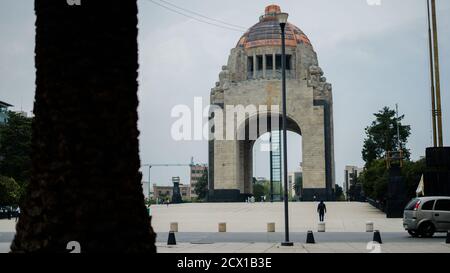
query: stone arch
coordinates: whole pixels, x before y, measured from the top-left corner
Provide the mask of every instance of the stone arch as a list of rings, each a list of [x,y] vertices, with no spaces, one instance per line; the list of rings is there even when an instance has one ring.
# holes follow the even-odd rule
[[[238,128],[238,131],[243,130],[248,131],[251,123],[261,121],[269,121],[270,123],[271,118],[279,119],[279,127],[275,128],[270,128],[270,124],[266,130],[259,130],[260,128],[258,125],[258,131],[256,139],[252,139],[246,138],[246,140],[238,140],[238,146],[239,154],[237,160],[237,164],[241,167],[238,172],[238,185],[241,193],[244,197],[251,196],[253,193],[252,183],[253,173],[253,166],[254,162],[253,157],[253,149],[256,142],[261,136],[271,131],[275,131],[282,130],[282,114],[278,112],[268,112],[257,115],[253,115],[245,119]],[[287,118],[287,130],[299,134],[301,137],[302,133],[301,128],[298,122],[292,117],[288,115]]]
[[[259,130],[265,127],[260,125],[261,121],[267,121],[267,127],[269,127],[271,119],[275,116],[279,118],[279,122],[277,127],[271,130],[282,130],[282,123],[281,119],[282,117],[282,113],[273,111],[264,112],[253,114],[248,116],[236,126],[237,128],[235,134],[236,140],[238,135],[243,134],[241,133],[244,129],[247,132],[251,126],[251,124],[258,129],[257,136],[256,140],[262,135],[270,131],[269,128],[264,128],[268,130]],[[297,133],[302,136],[300,123],[291,115],[287,114],[287,130]]]
[[[287,71],[286,93],[287,97],[287,111],[290,122],[289,128],[300,133],[302,137],[303,177],[303,200],[313,200],[315,195],[325,200],[333,200],[334,180],[333,102],[331,85],[324,76],[324,72],[319,66],[316,52],[307,38],[296,26],[294,32],[286,49],[288,54],[292,55],[292,69]],[[261,17],[261,21],[249,30],[242,38],[236,47],[231,50],[227,65],[222,67],[222,71],[219,75],[219,80],[211,90],[211,104],[216,105],[223,109],[229,106],[260,107],[272,111],[276,105],[278,112],[281,107],[281,84],[276,56],[280,53],[279,26],[274,15],[266,14]],[[209,200],[219,202],[238,201],[251,191],[241,183],[244,179],[243,170],[251,167],[251,155],[249,151],[253,143],[234,140],[219,140],[211,139],[209,143]],[[254,117],[250,115],[246,117],[242,115],[237,122],[238,126],[235,130],[239,134],[248,127]],[[256,140],[263,132],[258,130],[250,137]],[[247,172],[247,181],[251,179]],[[233,136],[234,132],[227,131]],[[245,134],[242,139],[246,141]],[[292,125],[297,123],[297,128]],[[253,110],[248,113],[257,112]]]

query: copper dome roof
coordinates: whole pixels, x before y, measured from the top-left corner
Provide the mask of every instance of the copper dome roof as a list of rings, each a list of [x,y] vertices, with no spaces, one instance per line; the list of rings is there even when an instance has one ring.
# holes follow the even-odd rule
[[[260,22],[251,27],[240,39],[237,45],[237,47],[251,48],[265,46],[281,46],[281,29],[276,17],[277,14],[281,13],[280,7],[276,5],[271,5],[265,8],[265,14],[260,18]],[[295,47],[299,44],[303,43],[311,45],[311,43],[307,36],[297,27],[287,22],[286,29],[286,46]]]

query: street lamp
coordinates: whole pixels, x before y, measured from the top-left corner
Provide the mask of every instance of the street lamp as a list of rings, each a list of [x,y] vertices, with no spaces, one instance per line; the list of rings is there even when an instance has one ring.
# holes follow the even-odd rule
[[[280,244],[283,246],[293,246],[293,243],[289,239],[289,228],[288,205],[288,184],[287,161],[287,120],[286,97],[286,72],[285,33],[285,27],[287,23],[288,13],[280,13],[276,15],[281,28],[282,54],[282,118],[283,140],[283,169],[284,191],[284,200],[285,222],[285,241]]]

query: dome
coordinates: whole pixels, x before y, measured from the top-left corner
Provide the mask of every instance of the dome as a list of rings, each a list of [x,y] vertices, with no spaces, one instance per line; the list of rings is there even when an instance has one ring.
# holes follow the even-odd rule
[[[281,13],[281,8],[276,5],[271,5],[266,7],[264,15],[260,17],[260,22],[251,27],[240,39],[236,47],[251,48],[266,46],[281,46],[281,29],[276,17],[277,14]],[[291,47],[295,47],[299,44],[306,44],[311,45],[311,43],[307,36],[297,27],[287,22],[286,27],[286,46]]]

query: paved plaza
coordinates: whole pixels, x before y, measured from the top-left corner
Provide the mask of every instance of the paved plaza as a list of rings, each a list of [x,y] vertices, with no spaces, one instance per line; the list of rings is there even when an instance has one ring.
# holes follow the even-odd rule
[[[404,231],[402,225],[402,219],[387,219],[383,213],[366,203],[351,203],[341,202],[327,203],[326,232],[322,233],[317,232],[318,219],[316,211],[316,203],[310,202],[290,203],[290,238],[295,243],[294,247],[281,247],[280,243],[284,238],[284,216],[282,203],[219,203],[203,204],[199,203],[189,204],[155,205],[151,207],[151,213],[153,217],[153,227],[157,233],[157,245],[159,253],[368,253],[372,251],[386,253],[450,253],[450,245],[445,243],[445,234],[437,234],[432,238],[413,238]],[[0,252],[8,252],[10,243],[14,237],[15,220],[0,220]],[[376,230],[380,230],[383,244],[379,246],[371,244],[373,234],[365,231],[366,221],[373,221]],[[178,230],[176,234],[177,246],[166,245],[171,222],[178,222]],[[305,244],[308,229],[314,231],[316,244]],[[227,223],[227,233],[218,233],[218,223]],[[276,232],[268,233],[266,225],[273,221],[276,225]]]
[[[168,246],[163,243],[157,243],[157,247],[158,253],[305,253],[393,253],[450,253],[450,246],[443,243],[428,244],[420,243],[385,243],[378,246],[372,243],[321,243],[313,244],[295,243],[293,247],[284,247],[277,243],[226,243],[204,244],[181,243],[175,246]]]
[[[169,232],[170,222],[178,222],[179,232],[217,232],[219,222],[227,222],[227,232],[267,232],[267,223],[271,222],[275,223],[276,231],[284,231],[284,210],[283,203],[212,203],[208,204],[190,203],[165,206],[161,205],[151,206],[151,213],[153,217],[152,224],[156,232]],[[326,224],[326,231],[333,232],[365,232],[366,222],[370,221],[374,222],[375,229],[385,232],[404,232],[401,219],[389,219],[381,212],[367,203],[331,202],[327,204]],[[291,202],[289,206],[289,224],[291,232],[306,232],[310,230],[316,231],[318,222],[317,203],[311,202]]]

